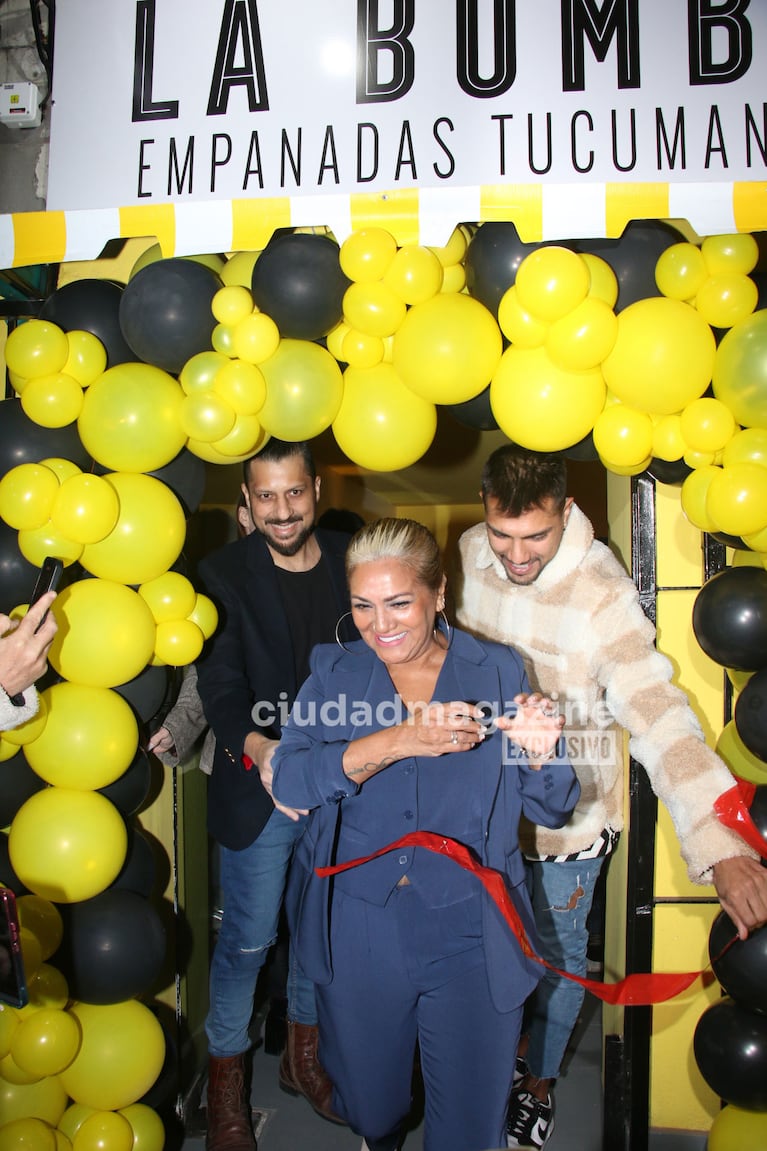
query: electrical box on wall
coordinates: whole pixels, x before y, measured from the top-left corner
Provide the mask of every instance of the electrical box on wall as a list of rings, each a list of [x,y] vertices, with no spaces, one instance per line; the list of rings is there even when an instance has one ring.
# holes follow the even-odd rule
[[[39,94],[36,85],[30,82],[0,83],[0,122],[11,127],[35,127],[40,125],[41,119],[41,111],[39,105]]]

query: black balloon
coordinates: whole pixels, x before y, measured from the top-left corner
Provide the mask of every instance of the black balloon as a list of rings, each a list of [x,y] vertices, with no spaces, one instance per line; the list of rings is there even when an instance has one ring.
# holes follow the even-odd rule
[[[107,369],[121,363],[136,361],[136,354],[124,339],[119,322],[119,311],[123,287],[112,281],[86,278],[68,283],[54,291],[44,304],[39,316],[54,323],[65,331],[80,330],[88,331],[99,339],[104,346],[107,356]]]
[[[16,754],[0,765],[0,827],[9,826],[19,809],[29,798],[46,785],[42,778],[31,769],[21,749]]]
[[[722,1099],[746,1110],[767,1111],[767,1016],[750,1010],[728,997],[712,1005],[701,1016],[695,1029],[693,1047],[698,1068],[709,1087]]]
[[[593,435],[590,431],[584,438],[572,445],[564,449],[563,453],[566,458],[576,461],[585,462],[595,461],[599,459],[599,455],[594,444]]]
[[[168,667],[161,665],[147,667],[133,679],[115,687],[115,691],[130,703],[140,720],[146,723],[154,717],[164,701],[168,686]]]
[[[197,511],[204,495],[206,480],[206,463],[198,456],[184,448],[171,462],[159,469],[148,473],[166,484],[180,500],[187,515],[192,515]]]
[[[762,836],[767,842],[767,784],[762,785],[757,785],[754,790],[754,794],[748,809],[752,820]]]
[[[461,403],[450,405],[449,409],[452,414],[459,422],[468,427],[480,430],[498,430],[498,425],[494,416],[490,402],[490,387],[489,385],[476,396]]]
[[[740,940],[733,922],[725,912],[721,911],[712,925],[708,946],[712,970],[725,991],[742,1007],[767,1015],[767,927],[762,927],[752,932],[746,940]]]
[[[754,755],[767,764],[767,670],[762,670],[751,676],[737,697],[734,715],[736,730],[746,748]],[[764,976],[767,982],[767,970]]]
[[[64,932],[62,944],[51,962],[60,969],[67,979],[72,996],[83,1002],[100,1005],[121,1002],[148,991],[158,976],[165,956],[165,931],[159,915],[147,899],[129,890],[111,888],[88,900],[61,906]]]
[[[716,662],[727,668],[753,671],[767,667],[767,571],[761,567],[741,566],[727,569],[708,580],[697,595],[693,609],[692,622],[697,640],[704,652]]]
[[[131,764],[117,780],[103,788],[98,790],[115,805],[124,817],[130,817],[139,811],[148,797],[152,780],[152,766],[148,754],[139,747]]]
[[[751,550],[741,537],[719,532],[711,533],[713,539],[727,547],[737,550],[742,550],[747,551]]]
[[[154,262],[141,269],[123,290],[119,311],[119,321],[124,338],[138,359],[177,375],[191,356],[211,348],[211,338],[216,322],[211,310],[213,296],[223,286],[220,278],[208,267],[194,261],[173,258]]]
[[[283,337],[316,341],[326,335],[342,318],[344,293],[351,283],[341,269],[338,244],[327,236],[305,233],[274,235],[252,268],[252,296],[258,308],[273,319]]]
[[[117,888],[130,891],[149,899],[154,891],[157,874],[154,851],[149,841],[139,828],[128,825],[128,843],[125,861],[119,874],[110,886],[110,890]]]
[[[682,459],[674,461],[667,461],[654,457],[646,469],[647,474],[658,482],[669,485],[681,484],[693,470]]]
[[[500,300],[506,291],[514,284],[519,266],[526,256],[543,245],[536,243],[522,243],[513,222],[489,222],[480,226],[468,245],[465,261],[466,284],[469,294],[482,303],[496,316]]]
[[[37,463],[46,458],[65,458],[84,470],[90,469],[91,458],[80,440],[75,422],[62,428],[47,428],[31,420],[23,410],[20,400],[12,398],[3,401],[0,413],[0,478],[12,468],[25,463]]]
[[[0,883],[8,887],[18,896],[25,894],[29,894],[29,890],[22,882],[14,870],[10,861],[8,845],[8,835],[4,832],[0,832]]]
[[[579,252],[599,256],[609,264],[617,277],[619,289],[615,310],[619,312],[638,300],[661,295],[655,280],[655,266],[660,256],[670,245],[685,241],[685,236],[671,225],[657,220],[637,220],[629,223],[621,236],[616,239],[577,239],[566,244]]]
[[[0,610],[6,614],[16,606],[28,602],[39,569],[27,561],[18,547],[18,532],[0,519]]]

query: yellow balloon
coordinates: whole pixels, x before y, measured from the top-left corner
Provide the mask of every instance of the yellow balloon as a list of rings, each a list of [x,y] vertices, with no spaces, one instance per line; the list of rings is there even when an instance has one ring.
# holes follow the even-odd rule
[[[40,461],[40,463],[51,469],[57,476],[60,483],[73,476],[83,474],[81,468],[72,461],[58,457],[49,457]]]
[[[205,637],[197,624],[188,619],[175,619],[159,623],[157,627],[155,647],[155,656],[164,664],[172,666],[184,666],[195,661],[201,653]]]
[[[701,250],[697,245],[687,242],[682,242],[671,245],[662,252],[656,263],[655,272],[655,280],[658,288],[663,296],[681,301],[685,301],[695,297],[709,275]]]
[[[65,977],[58,969],[47,963],[42,963],[36,972],[27,980],[30,1005],[36,1009],[46,1007],[66,1008],[69,998],[69,988]]]
[[[107,354],[104,346],[98,338],[90,332],[82,330],[72,330],[67,332],[68,356],[62,371],[76,380],[82,388],[88,388],[107,368]]]
[[[212,442],[222,438],[233,428],[235,420],[235,411],[228,402],[213,390],[197,391],[185,397],[182,403],[180,413],[180,422],[186,436],[205,442]]]
[[[99,1110],[87,1117],[79,1127],[72,1142],[74,1151],[132,1151],[133,1141],[133,1130],[127,1118],[116,1111]]]
[[[747,276],[737,273],[728,273],[705,279],[695,298],[695,308],[711,326],[719,328],[730,328],[744,320],[755,311],[758,301],[758,289],[756,283]]]
[[[372,227],[353,232],[342,244],[339,251],[340,266],[345,275],[351,280],[363,283],[370,283],[382,279],[392,263],[397,253],[397,241],[386,229]]]
[[[9,1054],[13,1037],[21,1022],[21,1018],[17,1010],[0,1001],[0,1060]],[[2,1084],[0,1084],[0,1099],[2,1096]]]
[[[339,359],[352,367],[369,368],[383,361],[384,354],[384,346],[383,341],[380,337],[357,331],[353,329],[348,329],[342,343]]]
[[[693,307],[677,300],[658,297],[639,300],[629,306],[618,315],[618,332],[614,347],[603,363],[602,368],[607,385],[621,401],[640,410],[664,415],[679,411],[704,393],[710,383],[716,347],[711,328]]]
[[[18,1066],[32,1073],[42,1076],[57,1075],[72,1062],[80,1046],[80,1029],[76,1020],[64,1010],[52,1008],[43,1008],[21,1023],[13,1038],[11,1053]]]
[[[10,1053],[0,1060],[0,1082],[5,1081],[19,1085],[30,1085],[38,1082],[44,1077],[35,1073],[27,1072],[18,1066]],[[28,1007],[23,1010],[28,1011]]]
[[[196,606],[197,594],[193,585],[189,579],[178,572],[169,571],[141,585],[138,590],[140,597],[146,602],[156,623],[187,618]]]
[[[44,1077],[36,1083],[27,1085],[14,1085],[0,1079],[0,1113],[5,1124],[23,1118],[36,1118],[52,1125],[58,1124],[66,1108],[67,1096],[57,1077]]]
[[[19,324],[9,335],[6,341],[4,352],[5,363],[10,371],[28,380],[60,372],[66,363],[69,353],[69,346],[66,335],[61,328],[51,322],[35,319],[29,319]]]
[[[609,461],[609,466],[632,468],[649,459],[651,455],[653,432],[652,422],[647,414],[619,404],[604,409],[596,419],[593,430],[594,446],[603,460]]]
[[[214,328],[211,334],[211,344],[216,353],[222,354],[228,357],[234,357],[236,354],[234,350],[234,327],[224,324],[217,324]]]
[[[79,560],[83,552],[83,545],[65,535],[54,526],[50,519],[39,528],[20,530],[18,536],[19,549],[24,557],[35,566],[41,566],[47,556],[53,556],[61,559],[65,567]]]
[[[716,351],[713,373],[713,388],[715,396],[729,407],[738,424],[748,427],[767,428],[767,310],[759,310],[730,329],[723,338]]]
[[[155,624],[148,606],[135,591],[121,583],[100,578],[81,580],[71,584],[60,593],[56,602],[56,614],[60,626],[49,651],[49,662],[62,677],[75,683],[100,688],[110,688],[128,682],[143,670],[151,656],[154,645]]]
[[[724,446],[723,459],[723,466],[729,466],[736,463],[747,462],[755,463],[767,467],[767,428],[747,428],[737,430]]]
[[[725,668],[726,674],[736,692],[741,691],[750,678],[756,673],[751,671],[747,671],[740,669]]]
[[[214,317],[218,322],[231,325],[235,325],[253,312],[254,304],[252,294],[248,288],[240,285],[227,285],[220,289],[214,294],[211,306]]]
[[[139,256],[134,263],[128,277],[129,281],[140,271],[148,265],[163,259],[163,254],[162,249],[159,243],[154,243],[146,248]]]
[[[14,745],[14,750],[35,740],[40,736],[47,722],[48,715],[46,699],[42,694],[39,698],[39,706],[38,713],[29,720],[15,728],[3,733],[3,740],[10,745]]]
[[[254,415],[237,415],[233,426],[226,436],[213,442],[208,446],[215,451],[216,456],[202,456],[212,462],[222,462],[231,463],[238,459],[247,458],[261,448],[268,437],[261,425],[259,418]],[[189,440],[190,445],[194,442],[198,444],[202,442]]]
[[[513,441],[535,451],[557,451],[576,443],[590,433],[605,402],[606,390],[601,371],[597,368],[584,372],[566,372],[553,363],[544,348],[518,349],[512,346],[505,351],[491,383],[490,400],[493,413],[501,429]]]
[[[26,747],[25,754],[30,766],[42,778],[56,787],[89,790],[105,787],[120,777],[131,764],[138,746],[138,728],[133,710],[123,697],[107,688],[62,681],[45,690],[48,706],[48,721],[41,736]],[[142,670],[151,656],[152,647],[142,665]],[[142,607],[151,620],[149,610],[142,602]]]
[[[327,334],[326,343],[327,349],[334,357],[337,361],[344,362],[343,349],[343,342],[347,334],[354,330],[342,320]]]
[[[227,286],[236,285],[242,286],[250,290],[252,282],[253,268],[262,251],[256,250],[254,251],[243,251],[232,254],[227,260],[219,274],[223,284]]]
[[[442,266],[437,256],[425,246],[410,244],[400,248],[389,265],[383,277],[383,282],[391,288],[409,305],[422,303],[436,295],[441,289],[443,278]]]
[[[56,1151],[56,1142],[54,1130],[52,1126],[40,1119],[31,1117],[14,1120],[0,1127],[0,1151]]]
[[[84,547],[81,558],[82,565],[93,575],[131,585],[143,584],[168,570],[178,559],[185,539],[186,525],[183,507],[177,497],[161,480],[148,475],[125,473],[113,473],[107,477],[116,490],[120,506],[120,515],[113,531],[102,540]]]
[[[528,255],[522,260],[517,270],[515,281],[521,306],[544,321],[552,322],[560,318],[577,306],[586,298],[590,285],[590,270],[580,255],[563,247],[553,245],[539,248]]]
[[[54,500],[50,517],[54,528],[70,539],[80,544],[95,543],[109,534],[116,525],[119,513],[119,502],[113,486],[103,477],[88,473],[80,473],[63,480]]]
[[[720,469],[719,474],[713,478],[708,490],[706,500],[706,511],[719,530],[729,535],[742,536],[760,532],[767,526],[767,469],[755,464],[741,463]]]
[[[731,273],[739,273],[747,275],[756,267],[759,257],[759,247],[755,237],[746,233],[707,236],[702,243],[701,250],[709,275],[714,276]]]
[[[463,264],[451,264],[443,268],[443,279],[440,291],[443,293],[460,293],[466,288],[466,273]]]
[[[230,358],[220,352],[210,350],[195,354],[186,361],[179,375],[179,381],[185,394],[189,396],[199,392],[207,392],[213,388],[214,382],[220,370],[230,362]]]
[[[214,392],[224,400],[238,416],[242,415],[251,416],[259,412],[266,400],[266,383],[263,374],[256,365],[244,360],[232,359],[217,372],[213,386]]]
[[[215,443],[207,443],[192,439],[188,440],[186,447],[191,453],[204,460],[211,463],[229,465],[246,460],[263,446],[268,440],[270,436],[262,430],[262,436],[256,445],[238,454],[228,455],[218,449]],[[255,420],[257,417],[239,417],[245,420]],[[237,423],[233,431],[237,431]]]
[[[430,246],[430,250],[437,256],[444,269],[460,266],[466,254],[468,243],[467,237],[460,225],[453,229],[446,245],[439,247]]]
[[[372,282],[353,282],[343,295],[343,317],[350,327],[382,338],[394,334],[403,322],[407,312],[407,307],[404,301],[390,286],[379,280]]]
[[[733,774],[740,778],[759,785],[767,784],[767,764],[749,751],[743,743],[738,733],[734,720],[730,720],[724,727],[716,744],[716,752],[727,764]]]
[[[64,1088],[75,1101],[102,1110],[120,1110],[139,1100],[155,1082],[162,1068],[165,1055],[165,1040],[161,1025],[153,1013],[136,999],[110,1005],[74,1004],[71,1010],[81,1024],[82,1043],[76,1059],[60,1076]]]
[[[275,321],[264,313],[254,313],[241,319],[232,329],[232,348],[231,355],[252,364],[260,364],[276,353],[280,342],[280,333]]]
[[[586,264],[590,274],[589,297],[600,299],[613,309],[617,301],[619,289],[618,281],[615,273],[607,261],[590,253],[582,253],[582,258]]]
[[[534,348],[544,345],[550,324],[538,318],[521,306],[516,288],[513,284],[502,296],[498,308],[498,322],[502,332],[513,345],[519,348]]]
[[[375,471],[392,471],[407,467],[419,460],[432,442],[437,428],[436,408],[433,404],[410,391],[403,382],[392,365],[383,363],[369,369],[347,368],[344,377],[344,391],[342,403],[332,426],[334,436],[341,450],[357,464]]]
[[[755,533],[745,533],[743,537],[744,542],[756,553],[767,553],[767,529],[763,529]],[[760,557],[762,565],[767,567],[767,555],[762,554]]]
[[[606,469],[618,475],[629,476],[637,475],[646,470],[650,463],[652,456],[648,456],[638,462],[626,465],[619,464],[604,457],[600,456],[600,461]]]
[[[53,955],[61,944],[63,936],[63,922],[59,911],[53,903],[36,895],[24,895],[17,898],[17,907],[20,924],[34,934],[40,943],[42,959],[46,959]]]
[[[501,332],[491,312],[478,301],[467,295],[440,295],[410,308],[394,339],[394,368],[409,389],[432,403],[449,404],[461,403],[479,394],[488,384],[500,361],[502,350]]]
[[[552,323],[546,336],[546,348],[553,361],[565,370],[578,371],[594,368],[604,360],[611,350],[617,337],[617,317],[611,308],[601,300],[588,296],[571,311]]]
[[[10,469],[0,480],[0,516],[11,527],[18,530],[37,529],[46,524],[50,518],[54,502],[60,486],[58,477],[52,469],[42,464],[24,463]]]
[[[77,1132],[87,1118],[96,1112],[95,1108],[86,1106],[80,1103],[74,1103],[67,1107],[58,1124],[59,1130],[72,1142]]]
[[[715,452],[725,447],[736,431],[735,421],[729,408],[721,402],[712,397],[702,397],[692,401],[685,407],[680,416],[680,430],[687,447],[699,452]]]
[[[196,597],[194,606],[187,618],[198,626],[206,640],[213,635],[218,625],[218,612],[214,602],[206,595],[199,593]]]
[[[125,862],[127,839],[125,822],[117,809],[101,793],[50,786],[36,793],[22,805],[12,821],[8,844],[11,864],[22,882],[34,893],[58,903],[78,902],[96,896],[113,882]]]
[[[282,339],[275,354],[261,364],[267,390],[266,400],[259,413],[259,420],[269,434],[287,441],[295,441],[312,438],[328,428],[338,412],[343,394],[343,378],[338,364],[328,351],[317,344],[306,340]]]
[[[25,927],[20,927],[19,936],[25,972],[33,974],[42,966],[42,949],[40,943],[35,935]],[[21,1012],[23,1018],[29,1010],[28,1004]]]
[[[64,427],[74,422],[79,416],[83,408],[84,398],[82,386],[71,376],[61,372],[29,380],[21,396],[21,405],[26,415],[38,425],[50,428]]]
[[[181,386],[171,375],[152,365],[136,363],[123,363],[109,369],[86,390],[82,411],[78,421],[78,431],[84,446],[101,465],[117,471],[145,472],[160,468],[174,459],[184,445],[185,436],[180,419],[180,411],[184,396]]]
[[[163,1151],[165,1136],[163,1121],[157,1112],[146,1104],[135,1103],[117,1112],[127,1119],[131,1126],[133,1135],[132,1151]]]
[[[707,497],[709,488],[714,479],[720,475],[722,468],[710,465],[698,468],[685,478],[681,487],[681,504],[683,512],[691,523],[702,531],[712,533],[720,530],[712,520],[707,510]]]
[[[660,418],[654,425],[652,443],[652,456],[667,461],[679,460],[683,455],[686,448],[681,429],[681,416],[677,413]]]

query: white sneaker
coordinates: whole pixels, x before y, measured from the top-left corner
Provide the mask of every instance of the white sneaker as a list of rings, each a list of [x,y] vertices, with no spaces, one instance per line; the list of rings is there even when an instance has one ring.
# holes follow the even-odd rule
[[[546,1103],[542,1102],[529,1092],[522,1091],[512,1096],[508,1112],[507,1133],[507,1148],[531,1148],[538,1151],[543,1148],[550,1138],[554,1129],[554,1108],[552,1094],[548,1094]]]

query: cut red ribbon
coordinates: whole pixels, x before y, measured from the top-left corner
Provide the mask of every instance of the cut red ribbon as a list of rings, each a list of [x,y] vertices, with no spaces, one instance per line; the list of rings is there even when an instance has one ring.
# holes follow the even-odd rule
[[[767,842],[760,832],[753,820],[748,809],[753,801],[756,789],[756,784],[736,777],[737,781],[734,787],[718,797],[714,804],[714,809],[720,822],[735,832],[763,858],[767,859]]]
[[[464,869],[476,875],[496,905],[515,937],[524,955],[557,974],[582,986],[604,1002],[624,1006],[657,1004],[673,998],[689,988],[704,973],[700,971],[683,973],[633,973],[612,984],[580,977],[553,967],[536,954],[508,892],[504,878],[500,872],[480,864],[468,848],[456,841],[431,832],[420,831],[409,834],[369,855],[334,866],[316,868],[315,873],[320,877],[327,877],[358,866],[392,851],[407,847],[421,847],[437,853],[446,855]]]

